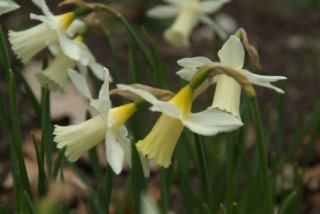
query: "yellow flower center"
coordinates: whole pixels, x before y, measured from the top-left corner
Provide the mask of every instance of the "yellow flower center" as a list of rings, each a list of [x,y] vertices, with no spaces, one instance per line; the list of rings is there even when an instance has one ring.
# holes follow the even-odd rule
[[[137,109],[135,103],[131,103],[110,109],[108,117],[108,125],[111,129],[116,130],[126,122],[132,115]]]
[[[69,13],[65,13],[61,15],[57,16],[58,19],[58,23],[60,24],[61,30],[62,28],[65,32],[75,18],[76,17],[74,13],[75,12],[67,12]]]
[[[181,113],[182,117],[185,117],[190,113],[192,105],[193,95],[193,91],[189,85],[187,85],[178,92],[169,102],[173,104],[178,108]]]

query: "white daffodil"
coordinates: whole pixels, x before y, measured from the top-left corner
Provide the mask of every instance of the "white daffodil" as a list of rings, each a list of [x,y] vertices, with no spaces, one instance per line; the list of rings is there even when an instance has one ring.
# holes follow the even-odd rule
[[[227,66],[231,67],[236,70],[241,74],[245,76],[251,84],[257,85],[273,89],[274,90],[279,93],[285,93],[282,89],[272,85],[271,82],[275,82],[281,80],[288,79],[283,76],[268,76],[253,74],[247,70],[243,69],[245,54],[245,52],[242,44],[238,37],[232,35],[225,43],[221,49],[218,53],[220,59],[220,63]],[[209,108],[222,110],[227,112],[239,118],[240,118],[239,110],[241,90],[241,86],[237,81],[230,77],[223,74],[218,76],[217,84],[213,101],[212,105]],[[183,68],[176,73],[183,79],[190,80],[194,76],[197,71],[197,69],[207,64],[208,63],[213,62],[209,59],[204,57],[196,57],[192,58],[186,58],[182,59],[177,62]]]
[[[79,47],[79,51],[70,52],[74,55],[74,59],[72,59],[65,54],[63,50],[66,48],[61,48],[58,54],[51,64],[43,71],[36,74],[37,79],[43,86],[47,85],[50,90],[54,91],[58,91],[63,93],[66,92],[67,86],[68,73],[68,69],[73,69],[78,62],[79,67],[84,68],[89,67],[97,78],[103,81],[103,77],[105,72],[109,73],[108,69],[101,65],[102,64],[97,63],[94,57],[91,53],[89,49],[83,43],[83,36],[77,36],[72,42],[68,41],[64,47],[69,47],[70,44],[76,47]],[[66,40],[67,38],[65,37],[61,40]],[[79,62],[76,60],[78,58]],[[111,77],[108,79],[111,80]]]
[[[0,3],[0,15],[10,12],[19,8],[21,7],[16,3],[14,1],[8,0],[1,0]]]
[[[99,93],[98,99],[93,99],[83,76],[74,70],[69,69],[69,75],[76,88],[85,96],[90,99],[91,104],[100,114],[80,124],[68,126],[61,126],[55,125],[54,133],[55,137],[54,140],[57,144],[57,147],[61,149],[66,147],[66,155],[69,161],[73,162],[90,149],[105,139],[106,152],[106,156],[108,163],[116,174],[119,174],[122,170],[122,165],[124,158],[131,168],[131,147],[129,138],[127,137],[128,133],[126,128],[123,125],[137,109],[137,105],[133,103],[126,104],[115,108],[111,108],[111,103],[109,97],[109,83],[108,75],[105,75],[105,79]],[[148,164],[145,158],[140,156],[145,176],[149,176],[149,171]]]
[[[167,41],[172,44],[185,47],[189,46],[189,36],[192,30],[197,24],[199,21],[207,25],[215,30],[222,39],[226,38],[225,34],[216,23],[212,21],[210,17],[207,14],[213,13],[220,9],[224,3],[230,2],[227,0],[207,1],[193,0],[165,0],[166,4],[167,3],[171,5],[163,5],[157,6],[151,9],[147,13],[147,15],[154,18],[171,18],[177,16],[172,26],[164,32],[164,36]]]
[[[156,163],[166,168],[171,164],[171,157],[177,142],[185,125],[187,127],[192,131],[199,134],[207,136],[213,136],[220,132],[224,132],[234,130],[241,126],[242,122],[232,115],[216,110],[207,110],[197,113],[190,113],[191,109],[193,97],[193,89],[188,85],[182,89],[171,99],[168,102],[160,101],[150,93],[146,91],[128,86],[119,84],[118,89],[127,90],[138,95],[152,105],[151,110],[153,111],[162,112],[161,116],[147,136],[142,140],[137,143],[137,149],[140,151],[150,159],[154,159]]]
[[[80,13],[73,12],[69,12],[56,16],[52,14],[45,2],[45,0],[33,0],[33,3],[40,7],[44,15],[40,15],[30,14],[30,18],[38,20],[42,22],[42,23],[36,26],[26,30],[17,32],[10,30],[9,33],[9,40],[12,46],[13,51],[21,61],[25,64],[29,62],[32,57],[48,46],[55,43],[59,42],[62,47],[60,39],[65,37],[65,33],[70,25],[73,21]],[[69,54],[65,52],[65,54],[72,58]]]

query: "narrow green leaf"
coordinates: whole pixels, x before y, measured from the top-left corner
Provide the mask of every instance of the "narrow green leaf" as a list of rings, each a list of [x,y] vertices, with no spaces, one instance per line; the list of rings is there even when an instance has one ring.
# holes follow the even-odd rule
[[[141,83],[143,82],[142,79],[140,64],[139,60],[138,59],[137,52],[134,47],[131,41],[129,40],[127,40],[128,45],[129,49],[129,67],[130,73],[129,71],[130,81],[133,83]]]
[[[252,114],[254,125],[256,137],[258,151],[259,157],[259,161],[263,186],[264,202],[265,200],[266,212],[267,214],[271,214],[273,213],[271,189],[268,170],[267,159],[267,152],[265,148],[265,140],[263,132],[262,122],[261,121],[259,108],[256,97],[254,98],[250,98],[250,103]]]
[[[88,189],[92,194],[95,194],[95,192],[91,186],[90,186],[89,182],[85,176],[78,167],[74,164],[68,161],[66,161],[66,162],[68,166],[71,170],[80,180]]]
[[[105,213],[109,212],[108,209],[109,211],[109,207],[107,203],[106,202],[107,199],[103,186],[99,186],[98,189],[97,195],[98,201],[98,203],[102,210],[104,210]]]
[[[280,208],[278,212],[278,214],[291,214],[291,212],[288,212],[288,209],[292,206],[295,201],[295,199],[297,195],[296,191],[293,191],[285,200],[280,207]]]
[[[233,202],[231,209],[231,214],[239,214],[238,206],[236,202]]]
[[[208,176],[207,164],[206,160],[204,144],[203,143],[200,135],[196,134],[194,134],[195,144],[198,157],[199,164],[201,175],[200,173],[201,187],[202,185],[203,200],[204,206],[206,205],[209,209],[209,213],[210,211],[211,200]],[[205,209],[202,211],[205,212]]]
[[[3,214],[10,214],[10,212],[9,208],[6,204],[0,203],[0,213]]]
[[[36,213],[36,209],[34,204],[33,203],[33,202],[30,197],[26,191],[24,191],[24,194],[25,198],[30,210],[31,210],[31,213],[35,214]]]
[[[223,205],[221,202],[220,207],[221,214],[228,214],[228,213],[224,205]]]
[[[111,200],[112,186],[113,182],[113,178],[114,174],[112,169],[108,164],[106,170],[105,182],[104,187],[105,185],[104,190],[105,188],[106,198],[105,203],[107,207],[109,207]],[[109,212],[109,208],[106,212],[108,214]]]
[[[32,90],[30,86],[21,72],[18,72],[19,77],[21,78],[27,95],[29,99],[30,100],[36,115],[39,121],[41,121],[41,107]]]
[[[24,160],[24,156],[22,146],[22,137],[20,124],[18,108],[17,109],[16,91],[16,87],[15,78],[12,70],[10,70],[9,75],[9,90],[10,110],[11,114],[12,126],[13,146],[15,150],[18,163],[19,167],[19,170],[21,177],[24,189],[26,190],[32,199],[33,199],[30,185],[26,168]]]
[[[133,39],[136,43],[143,56],[146,60],[148,65],[151,70],[151,72],[155,72],[153,70],[154,66],[151,58],[148,52],[141,41],[132,28],[125,18],[122,16],[121,15],[120,19],[122,23],[126,29],[132,37]]]
[[[131,143],[131,147],[132,175],[133,190],[134,200],[134,204],[136,213],[140,213],[140,197],[142,192],[145,191],[147,186],[146,181],[144,177],[143,170],[138,152],[135,145],[135,142],[132,138]]]
[[[38,172],[39,170],[38,177],[38,197],[39,197],[43,196],[46,192],[47,177],[45,171],[42,156],[41,158],[41,154],[39,150],[38,144],[33,133],[31,132],[32,137],[36,153],[37,160],[38,166]]]
[[[57,158],[54,164],[53,172],[52,177],[55,180],[57,176],[60,169],[61,167],[62,169],[62,164],[65,151],[66,151],[66,147],[62,148],[64,149],[59,150],[59,153]]]
[[[154,63],[154,77],[158,87],[163,88],[172,88],[172,85],[165,69],[156,48],[154,42],[150,36],[147,30],[143,27],[142,26],[142,30],[147,40],[149,47],[150,47],[151,57]]]
[[[2,56],[3,62],[5,69],[6,77],[8,81],[9,79],[9,72],[11,67],[8,53],[7,49],[4,35],[2,30],[2,26],[0,24],[0,48]]]
[[[161,205],[162,213],[167,213],[169,208],[169,201],[168,180],[168,174],[169,174],[167,169],[161,168],[160,182],[161,186]]]
[[[120,73],[119,64],[116,57],[112,41],[110,35],[106,35],[105,37],[106,45],[107,43],[107,48],[111,56],[112,67],[115,74],[116,80],[115,82],[117,83],[121,83],[122,81],[121,75]]]
[[[6,128],[6,132],[8,133],[9,136],[10,131],[11,133],[10,121],[8,117],[8,115],[5,109],[5,107],[2,96],[0,94],[0,115],[3,122],[2,125],[3,123],[5,130]]]

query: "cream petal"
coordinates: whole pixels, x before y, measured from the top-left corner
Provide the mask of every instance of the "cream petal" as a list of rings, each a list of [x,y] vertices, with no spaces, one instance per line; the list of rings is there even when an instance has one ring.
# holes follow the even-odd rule
[[[48,46],[48,48],[51,54],[55,56],[57,56],[60,52],[61,49],[58,43],[56,42],[52,43],[51,42]]]
[[[186,58],[181,59],[177,61],[177,64],[183,67],[192,68],[197,68],[203,66],[208,63],[212,62],[211,60],[205,57],[199,56],[196,57]]]
[[[179,8],[177,6],[167,5],[161,5],[154,7],[147,11],[146,15],[153,18],[171,18],[177,15]]]
[[[146,192],[142,192],[141,195],[141,202],[140,200],[141,206],[141,213],[144,214],[159,214],[161,213],[156,203],[152,197]]]
[[[124,152],[122,148],[118,142],[116,140],[116,133],[112,132],[114,131],[107,130],[107,132],[105,140],[106,152],[106,156],[108,163],[116,174],[120,174],[120,173],[122,170],[123,163],[124,157]]]
[[[111,82],[112,82],[112,78],[111,77],[108,69],[99,63],[95,62],[93,62],[89,64],[89,66],[92,72],[99,80],[104,81],[105,78],[104,78],[107,74],[108,78],[108,81]]]
[[[225,3],[229,2],[229,0],[220,0],[216,1],[200,1],[199,6],[199,7],[201,11],[201,12],[206,13],[213,13],[220,9]]]
[[[48,7],[45,1],[46,0],[32,0],[32,2],[42,10],[43,14],[49,17],[53,17],[54,16]]]
[[[240,69],[243,67],[245,54],[244,49],[241,42],[237,36],[231,35],[227,41],[225,43],[221,49],[220,51],[219,49],[218,55],[222,64],[225,65],[229,66],[235,69]]]
[[[176,72],[177,75],[181,77],[181,78],[185,80],[190,81],[197,71],[197,69],[193,68],[183,68]]]
[[[204,24],[205,24],[209,27],[213,29],[222,40],[226,40],[227,39],[227,35],[220,26],[213,21],[212,20],[211,18],[206,15],[202,15],[201,17],[200,15],[200,21]]]
[[[53,21],[55,19],[51,18],[47,17],[48,16],[38,15],[31,13],[30,15],[30,19],[34,20],[38,20],[44,23],[51,29],[56,29],[59,27],[56,25],[57,23]]]
[[[90,99],[92,99],[92,97],[86,82],[85,78],[80,74],[76,71],[72,69],[68,69],[68,74],[76,89],[80,92],[85,96]]]
[[[180,112],[177,107],[173,104],[168,102],[159,101],[159,102],[150,107],[151,112],[152,111],[161,112],[170,116],[174,118],[182,119],[181,118],[182,116]]]
[[[159,102],[160,102],[155,96],[148,92],[147,91],[135,88],[128,85],[121,84],[117,84],[117,88],[120,88],[118,89],[129,91],[135,94],[136,94],[151,104],[155,104]]]
[[[0,3],[0,15],[4,14],[17,9],[21,7],[16,3],[14,1],[8,0],[1,0]]]
[[[95,58],[94,57],[91,53],[87,46],[83,43],[70,39],[63,35],[62,33],[58,32],[59,39],[60,45],[62,49],[65,54],[66,55],[75,60],[80,62],[80,63],[84,65],[88,65],[93,62],[95,62]]]
[[[66,35],[70,37],[71,38],[73,38],[80,30],[84,25],[84,22],[79,19],[75,19],[68,28],[66,32]]]
[[[81,64],[82,63],[77,63],[78,71],[79,69],[80,74],[86,78],[88,73],[88,67]]]
[[[286,80],[287,78],[288,77],[280,76],[267,76],[255,74],[248,71],[249,70],[242,69],[241,71],[243,72],[246,77],[252,84],[264,87],[270,88],[276,91],[276,92],[284,94],[285,92],[281,89],[277,87],[272,85],[270,82],[275,82],[281,80]]]
[[[230,114],[220,111],[216,110],[206,110],[198,113],[190,113],[190,115],[182,120],[183,124],[187,127],[192,131],[201,135],[210,136],[212,136],[217,134],[221,132],[226,132],[234,130],[238,128],[244,124],[239,119],[235,117]]]

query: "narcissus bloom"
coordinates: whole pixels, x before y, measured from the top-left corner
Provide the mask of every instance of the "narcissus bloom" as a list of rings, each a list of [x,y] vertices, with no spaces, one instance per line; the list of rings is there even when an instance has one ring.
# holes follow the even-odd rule
[[[279,93],[285,93],[282,89],[272,85],[271,82],[275,82],[279,80],[283,80],[288,78],[281,76],[266,76],[254,74],[243,68],[245,55],[245,52],[242,44],[238,37],[232,35],[225,43],[221,49],[218,53],[220,60],[220,64],[228,66],[234,69],[246,77],[251,84],[257,85],[270,88],[274,90]],[[213,102],[209,109],[216,109],[228,112],[237,117],[240,118],[239,109],[240,102],[241,88],[240,84],[236,80],[226,75],[222,74],[218,75],[217,82],[216,90],[214,96]],[[186,58],[178,60],[178,64],[185,68],[183,68],[176,73],[183,79],[190,80],[194,76],[198,68],[204,66],[208,63],[213,62],[209,59],[204,57],[195,57],[193,58]]]
[[[91,95],[85,82],[85,78],[80,74],[73,70],[69,70],[69,75],[75,86],[82,94],[91,100],[91,104],[100,114],[80,124],[67,126],[61,126],[55,125],[54,133],[55,137],[54,140],[57,144],[57,147],[61,149],[66,147],[65,155],[67,156],[68,160],[72,162],[76,161],[79,157],[105,139],[106,155],[107,160],[115,173],[118,174],[122,171],[122,164],[124,159],[131,168],[131,147],[129,138],[127,137],[128,133],[127,130],[123,124],[126,122],[137,109],[137,105],[133,103],[126,104],[115,108],[111,108],[111,103],[109,97],[109,80],[106,78],[100,90],[98,99],[92,99]],[[147,163],[145,159],[141,156],[141,160],[144,170],[145,176],[149,176],[149,171]]]
[[[10,12],[19,8],[20,6],[16,3],[14,1],[8,0],[1,0],[0,3],[0,15]]]
[[[66,40],[64,48],[60,48],[60,50],[58,54],[51,64],[43,71],[36,74],[37,79],[43,86],[47,85],[50,90],[54,91],[58,91],[63,93],[66,92],[67,86],[68,73],[68,69],[74,68],[76,64],[83,68],[89,67],[97,78],[103,81],[103,77],[105,72],[109,72],[107,68],[96,62],[95,58],[91,53],[89,49],[82,43],[83,37],[78,35],[73,41],[69,41],[66,37],[60,39],[62,40]],[[73,54],[74,60],[66,55],[63,50],[64,50],[70,46],[70,44],[76,47],[78,46],[80,50],[73,48],[70,49],[75,50],[68,55]],[[74,59],[79,59],[79,63],[77,60]],[[111,80],[111,78],[108,79]]]
[[[150,159],[154,159],[156,163],[166,168],[171,164],[171,157],[177,142],[185,125],[187,127],[192,131],[199,134],[207,136],[213,136],[220,132],[232,131],[240,127],[242,123],[240,120],[229,114],[216,110],[207,110],[197,113],[191,113],[191,109],[193,97],[193,89],[188,85],[183,88],[171,99],[167,102],[161,101],[148,92],[140,89],[133,88],[129,86],[118,84],[118,88],[130,91],[138,95],[148,102],[152,104],[151,111],[163,112],[160,117],[148,135],[137,143],[137,149],[140,151]]]
[[[40,15],[30,14],[30,18],[38,20],[42,22],[42,23],[36,26],[26,30],[18,32],[10,30],[9,33],[9,40],[12,46],[12,49],[19,59],[25,64],[29,62],[31,58],[49,45],[57,43],[59,39],[63,37],[66,31],[77,15],[75,12],[70,12],[55,16],[51,12],[45,2],[45,0],[32,0],[36,5],[40,7],[44,15]]]
[[[147,15],[154,18],[171,18],[177,16],[172,26],[164,32],[164,36],[167,41],[172,44],[179,46],[189,46],[189,36],[192,30],[197,24],[199,21],[215,29],[220,37],[226,37],[225,33],[215,24],[207,14],[213,13],[222,7],[222,5],[228,2],[229,0],[206,1],[194,0],[165,0],[165,2],[172,5],[163,5],[157,6],[151,9],[147,13]]]

